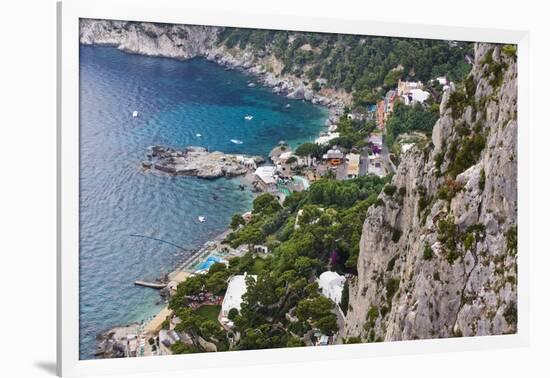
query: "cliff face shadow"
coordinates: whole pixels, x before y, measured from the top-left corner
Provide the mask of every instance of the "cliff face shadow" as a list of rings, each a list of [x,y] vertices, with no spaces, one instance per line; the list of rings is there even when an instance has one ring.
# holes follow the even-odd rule
[[[47,361],[34,361],[34,366],[49,374],[53,376],[55,376],[57,372],[56,369],[56,364],[55,362]]]

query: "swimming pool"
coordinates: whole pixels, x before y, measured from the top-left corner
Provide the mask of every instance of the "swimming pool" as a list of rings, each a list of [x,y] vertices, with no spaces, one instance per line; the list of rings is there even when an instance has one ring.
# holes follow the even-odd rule
[[[208,256],[208,258],[200,263],[196,268],[196,270],[200,271],[203,270],[207,270],[214,264],[218,262],[223,262],[223,260],[217,256],[211,255],[212,256]]]

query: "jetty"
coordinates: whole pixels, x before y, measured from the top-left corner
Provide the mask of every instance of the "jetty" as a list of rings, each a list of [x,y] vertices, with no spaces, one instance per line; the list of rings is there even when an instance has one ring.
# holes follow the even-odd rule
[[[133,285],[146,287],[159,290],[163,289],[168,285],[164,283],[153,282],[149,282],[138,280],[133,282],[135,283]]]

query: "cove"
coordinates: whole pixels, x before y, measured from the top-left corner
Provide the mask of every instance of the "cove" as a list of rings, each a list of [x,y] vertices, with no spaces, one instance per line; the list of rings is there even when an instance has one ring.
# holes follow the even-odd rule
[[[315,139],[328,116],[328,110],[303,101],[291,100],[272,93],[269,88],[248,85],[255,79],[240,72],[227,70],[212,62],[199,58],[184,61],[128,54],[111,47],[80,46],[80,359],[93,358],[96,334],[115,326],[144,320],[153,315],[161,308],[158,292],[134,286],[134,280],[152,280],[168,272],[195,249],[227,228],[232,214],[246,212],[251,206],[253,195],[249,190],[239,191],[240,180],[221,179],[210,181],[187,177],[171,177],[141,172],[140,166],[149,145],[161,145],[181,148],[189,145],[202,146],[228,153],[258,154],[265,157],[281,139],[293,146]],[[196,222],[198,215],[207,216],[207,223]],[[243,141],[238,145],[230,140]]]

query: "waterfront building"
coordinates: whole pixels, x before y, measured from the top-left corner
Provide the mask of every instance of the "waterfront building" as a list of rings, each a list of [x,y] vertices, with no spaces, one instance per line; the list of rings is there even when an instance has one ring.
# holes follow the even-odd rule
[[[267,191],[273,191],[276,187],[276,179],[275,177],[277,168],[274,166],[261,166],[256,169],[254,174],[257,179],[262,190]]]

